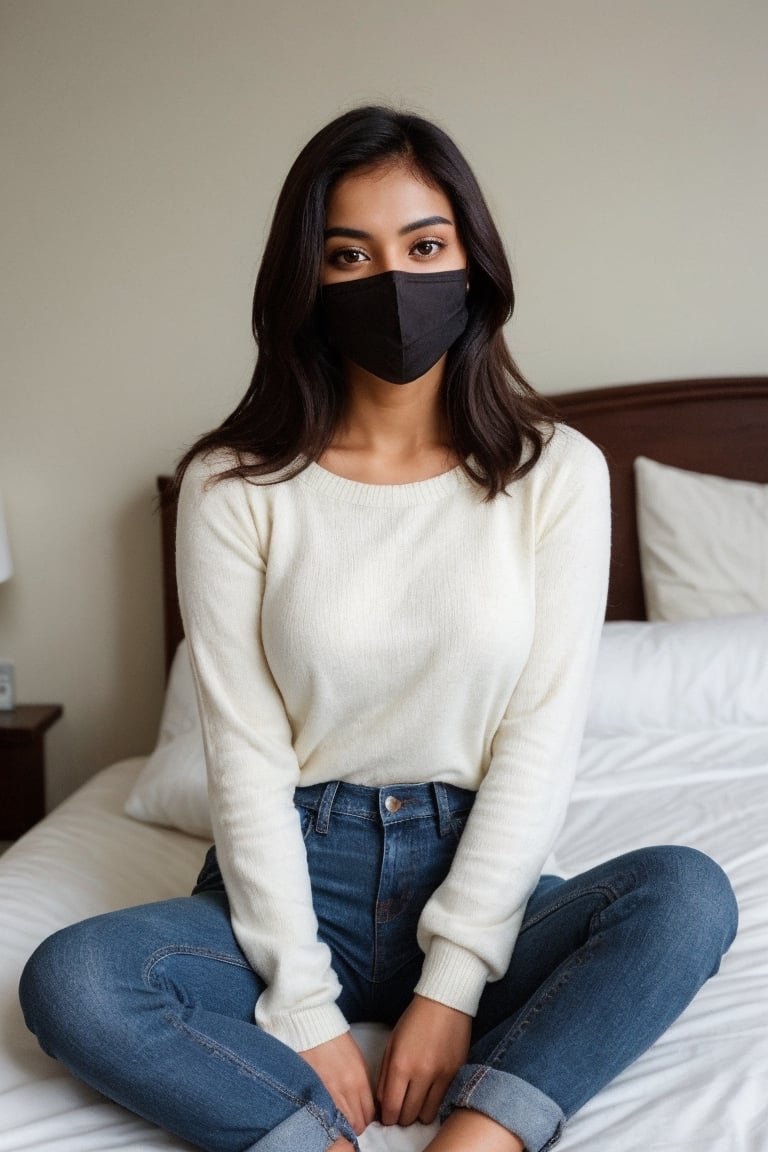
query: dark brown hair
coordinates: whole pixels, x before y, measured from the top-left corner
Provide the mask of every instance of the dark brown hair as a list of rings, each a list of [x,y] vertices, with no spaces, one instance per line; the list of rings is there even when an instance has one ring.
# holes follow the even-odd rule
[[[333,187],[348,172],[402,159],[446,194],[455,212],[458,233],[468,254],[469,289],[467,300],[469,319],[465,332],[449,350],[442,394],[449,433],[466,472],[493,497],[533,467],[541,454],[552,413],[548,405],[527,383],[511,356],[502,331],[514,308],[514,289],[505,250],[474,174],[453,141],[439,127],[415,115],[377,106],[364,106],[345,113],[320,130],[301,151],[288,174],[279,197],[255,287],[252,324],[259,353],[250,386],[238,405],[219,427],[199,438],[179,462],[170,495],[175,496],[188,463],[199,452],[226,446],[234,451],[238,465],[221,473],[221,477],[260,478],[279,471],[293,476],[321,455],[331,441],[343,409],[345,390],[341,361],[325,338],[317,307],[323,253],[326,206]]]

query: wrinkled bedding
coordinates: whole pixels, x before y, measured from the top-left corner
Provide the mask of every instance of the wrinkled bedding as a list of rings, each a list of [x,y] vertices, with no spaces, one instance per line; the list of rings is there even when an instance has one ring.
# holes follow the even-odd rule
[[[557,850],[559,868],[567,875],[636,846],[668,842],[686,843],[708,852],[727,869],[742,910],[739,935],[721,970],[661,1041],[571,1121],[559,1145],[563,1152],[702,1152],[768,1152],[768,729],[753,726],[706,732],[638,734],[586,739],[574,796]],[[189,892],[207,843],[187,834],[142,823],[123,815],[123,804],[144,762],[136,757],[103,770],[0,858],[0,1152],[102,1152],[123,1148],[144,1152],[189,1146],[131,1115],[71,1078],[61,1066],[43,1054],[24,1025],[15,995],[22,964],[39,941],[58,927],[105,910]],[[362,1152],[420,1152],[429,1139],[430,1128],[385,1129],[374,1123],[360,1140]],[[379,1026],[358,1026],[356,1032],[373,1064],[386,1038]]]

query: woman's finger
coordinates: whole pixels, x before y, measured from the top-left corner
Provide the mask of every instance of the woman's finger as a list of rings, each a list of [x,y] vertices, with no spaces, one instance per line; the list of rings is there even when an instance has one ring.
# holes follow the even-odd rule
[[[399,1121],[400,1125],[407,1127],[412,1124],[418,1119],[425,1098],[426,1090],[429,1086],[412,1079],[408,1084],[401,1107]]]
[[[427,1093],[418,1116],[419,1119],[422,1123],[429,1124],[433,1122],[437,1116],[441,1105],[449,1085],[449,1081],[439,1080],[433,1083]]]
[[[408,1080],[398,1077],[395,1071],[389,1066],[385,1078],[380,1082],[379,1091],[379,1100],[381,1120],[382,1124],[387,1125],[402,1123],[401,1116],[403,1102],[408,1086]]]

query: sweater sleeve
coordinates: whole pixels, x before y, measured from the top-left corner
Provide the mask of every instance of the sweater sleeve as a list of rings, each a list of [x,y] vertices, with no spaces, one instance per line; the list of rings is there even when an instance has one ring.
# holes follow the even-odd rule
[[[246,483],[237,479],[208,482],[227,465],[219,452],[204,461],[195,458],[185,476],[180,494],[177,527],[177,566],[180,601],[196,684],[204,738],[212,823],[220,867],[229,899],[234,934],[249,963],[267,985],[255,1007],[255,1020],[262,1028],[300,1052],[343,1033],[349,1027],[335,1002],[340,990],[327,947],[318,940],[304,845],[292,794],[300,779],[290,726],[281,697],[269,668],[261,641],[261,605],[266,573],[265,552],[254,514]]]
[[[490,765],[481,784],[447,878],[424,907],[419,927],[419,943],[426,956],[416,992],[474,1016],[486,981],[500,979],[507,971],[525,908],[564,820],[583,731],[594,664],[605,609],[610,541],[610,504],[607,469],[601,453],[583,436],[560,427],[531,475],[536,488],[533,506],[535,541],[535,622],[530,653],[493,741]]]

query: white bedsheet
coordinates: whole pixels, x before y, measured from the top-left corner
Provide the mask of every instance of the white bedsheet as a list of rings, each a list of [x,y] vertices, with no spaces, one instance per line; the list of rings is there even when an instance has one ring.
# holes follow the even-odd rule
[[[646,1055],[582,1110],[567,1128],[558,1148],[569,1152],[768,1152],[768,729],[622,738],[586,741],[573,802],[557,854],[564,871],[571,873],[630,848],[653,843],[682,842],[707,850],[727,869],[742,909],[740,933],[718,976],[708,983],[684,1015]],[[205,841],[130,820],[122,815],[123,802],[144,761],[136,759],[107,768],[0,858],[0,1152],[98,1152],[126,1148],[141,1152],[190,1147],[99,1097],[42,1054],[23,1023],[15,994],[23,962],[40,940],[58,927],[104,910],[188,892],[205,851]],[[430,1128],[386,1129],[374,1124],[360,1141],[363,1152],[420,1152],[428,1141]],[[356,1030],[373,1062],[385,1038],[376,1026]]]

